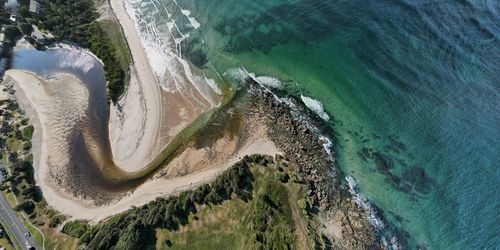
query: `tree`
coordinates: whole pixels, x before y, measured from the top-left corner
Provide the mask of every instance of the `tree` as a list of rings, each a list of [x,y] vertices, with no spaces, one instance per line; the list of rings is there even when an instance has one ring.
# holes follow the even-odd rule
[[[20,26],[21,31],[26,35],[30,35],[33,31],[33,28],[31,24],[25,23],[21,23]]]
[[[14,41],[22,34],[16,26],[8,25],[9,26],[5,26],[5,31],[4,33],[6,38],[10,41]]]

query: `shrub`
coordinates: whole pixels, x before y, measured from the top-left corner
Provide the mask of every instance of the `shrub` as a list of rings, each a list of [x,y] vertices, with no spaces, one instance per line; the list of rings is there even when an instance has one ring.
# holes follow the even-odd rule
[[[33,28],[31,24],[26,23],[22,23],[19,25],[20,27],[21,32],[28,36],[33,32]]]
[[[281,172],[277,172],[275,175],[275,180],[280,181],[283,183],[287,183],[289,179],[289,175],[287,173]]]
[[[52,217],[49,221],[49,226],[50,228],[54,228],[61,224],[66,218],[62,215],[58,214],[60,215],[56,215]]]
[[[292,249],[296,248],[295,243],[295,235],[293,231],[293,226],[291,210],[288,199],[288,192],[284,185],[277,182],[269,182],[263,185],[264,191],[256,197],[255,207],[252,213],[252,228],[254,231],[255,235],[254,239],[259,243],[260,247],[258,248],[271,249]]]
[[[34,212],[35,206],[34,202],[30,200],[26,200],[19,204],[15,207],[15,210],[20,211],[22,211],[26,213],[26,214],[30,214]]]
[[[73,237],[79,238],[80,237],[85,233],[88,227],[88,224],[84,221],[78,220],[74,220],[76,221],[70,221],[65,224],[62,230],[62,232]]]
[[[31,140],[33,135],[34,129],[35,128],[31,125],[26,126],[23,130],[23,137],[27,140]]]

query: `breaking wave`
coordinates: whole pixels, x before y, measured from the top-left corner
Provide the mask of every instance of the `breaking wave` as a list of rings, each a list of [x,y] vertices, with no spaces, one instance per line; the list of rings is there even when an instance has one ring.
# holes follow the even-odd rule
[[[192,65],[184,59],[182,53],[183,51],[184,41],[190,37],[190,33],[197,29],[201,26],[197,20],[191,16],[191,12],[183,8],[175,1],[167,3],[163,1],[151,0],[147,1],[137,0],[129,0],[125,2],[125,7],[128,15],[134,22],[147,56],[151,68],[163,90],[170,92],[175,92],[188,89],[194,87],[203,97],[206,100],[214,106],[219,106],[213,97],[214,93],[218,95],[222,93],[214,80],[208,78]],[[185,25],[187,19],[189,25]]]
[[[283,85],[281,81],[273,77],[267,76],[256,76],[254,73],[250,72],[243,68],[231,68],[224,73],[224,75],[237,82],[242,82],[248,77],[252,78],[255,81],[261,85],[261,86],[276,89],[282,89]]]
[[[330,119],[329,115],[326,113],[322,104],[322,103],[317,100],[311,98],[306,96],[301,95],[301,98],[305,105],[320,117],[324,120],[327,121]]]

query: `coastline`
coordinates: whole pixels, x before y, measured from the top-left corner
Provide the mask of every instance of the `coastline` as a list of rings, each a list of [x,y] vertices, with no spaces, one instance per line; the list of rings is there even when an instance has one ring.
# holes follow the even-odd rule
[[[289,107],[277,100],[254,81],[247,79],[250,94],[244,93],[243,99],[237,99],[223,112],[218,113],[226,123],[237,123],[236,128],[224,127],[222,134],[200,144],[204,145],[210,142],[212,146],[199,146],[199,138],[190,139],[185,146],[172,157],[160,170],[139,186],[124,192],[111,192],[104,195],[114,196],[105,203],[91,204],[87,198],[68,195],[63,192],[43,190],[49,204],[57,210],[76,219],[86,219],[94,223],[133,207],[145,204],[157,197],[174,195],[182,191],[190,189],[214,179],[216,176],[246,155],[259,154],[274,155],[283,153],[298,165],[297,171],[311,184],[311,191],[320,205],[320,211],[325,221],[325,234],[340,240],[342,246],[357,248],[367,247],[376,240],[372,228],[364,217],[364,213],[339,185],[338,173],[335,164],[324,150],[322,139],[309,127],[295,120]],[[115,159],[126,172],[135,172],[145,168],[138,163],[148,165],[150,161],[144,161],[143,157],[152,161],[156,154],[163,148],[161,144],[162,118],[166,117],[162,107],[165,98],[150,67],[149,62],[134,26],[124,28],[127,40],[138,42],[131,46],[134,63],[132,73],[135,79],[124,98],[123,105],[129,102],[127,98],[135,99],[140,98],[143,109],[141,124],[133,130],[119,126],[111,120],[109,125],[110,135],[115,131],[125,134],[138,131],[146,132],[138,140],[140,144],[120,161]],[[112,142],[112,149],[138,141],[126,136],[117,136],[125,139]],[[43,120],[51,119],[40,114],[39,132],[46,133],[47,129]],[[37,96],[36,88],[25,88],[21,90],[27,96]],[[137,119],[138,113],[121,110],[112,110],[112,114],[120,112],[131,115],[130,119]],[[234,122],[233,115],[235,109],[239,114],[242,121]],[[48,158],[43,146],[40,159]],[[18,79],[18,85],[26,85],[27,80]],[[127,15],[126,11],[118,6],[120,15]],[[204,128],[200,133],[211,133],[210,129]],[[111,1],[115,6],[124,1]],[[40,181],[40,185],[48,186],[47,182]],[[172,127],[168,127],[168,133],[172,133]],[[196,110],[191,114],[196,114],[201,110]],[[180,127],[188,126],[181,122]],[[129,24],[133,21],[128,17]],[[177,106],[167,106],[173,108]]]
[[[126,192],[121,199],[105,205],[97,206],[90,205],[73,197],[66,197],[62,194],[44,192],[44,196],[53,208],[75,219],[85,219],[94,224],[110,216],[147,203],[158,197],[168,197],[211,181],[223,171],[247,155],[262,154],[274,156],[279,153],[295,165],[295,171],[302,176],[310,188],[309,195],[319,203],[319,212],[324,224],[323,234],[335,240],[335,245],[349,248],[362,249],[376,244],[376,236],[363,211],[338,183],[338,170],[328,156],[322,145],[322,140],[308,125],[295,119],[291,107],[281,101],[274,95],[249,78],[244,89],[218,116],[227,126],[220,129],[215,123],[201,130],[182,152],[175,156],[163,170],[156,173],[151,179],[132,191]],[[208,162],[215,165],[222,164],[217,167],[206,166]],[[192,162],[192,157],[198,157],[198,162]],[[207,143],[215,146],[196,145]],[[223,152],[228,147],[233,150]],[[219,132],[214,134],[212,128]],[[187,169],[188,173],[180,171]],[[213,152],[219,153],[214,157]]]
[[[126,118],[120,122],[119,117],[129,112],[119,110],[111,104],[109,130],[113,138],[110,141],[113,152],[114,160],[124,170],[128,172],[133,172],[141,170],[146,166],[154,159],[161,126],[161,115],[162,109],[160,88],[156,78],[153,73],[138,34],[135,30],[135,25],[132,20],[128,17],[123,5],[123,1],[110,1],[112,10],[122,27],[132,55],[131,78],[129,88],[136,88],[135,92],[128,90],[126,96],[118,103],[128,109],[129,98],[133,101],[138,99],[142,109],[131,107],[134,117]],[[138,138],[128,135],[133,133],[127,133],[131,130],[136,132],[143,131],[143,134]],[[128,146],[137,143],[134,150],[126,150]],[[128,119],[137,120],[140,116],[141,122],[129,122]],[[130,128],[124,129],[124,123],[129,124]]]
[[[151,63],[134,20],[130,17],[123,0],[110,0],[109,6],[121,26],[129,47],[132,57],[130,84],[126,92],[116,105],[111,106],[110,114],[109,131],[111,147],[114,162],[124,171],[132,174],[146,171],[160,158],[163,153],[183,130],[189,127],[200,116],[217,108],[223,97],[214,90],[210,90],[211,98],[207,99],[206,94],[202,92],[196,84],[189,82],[192,69],[187,62],[181,61],[182,68],[176,70],[182,71],[180,75],[175,74],[167,69],[166,74],[160,81],[153,71]],[[180,86],[175,91],[166,90],[162,87],[163,82]],[[170,60],[181,60],[173,55],[168,55]]]
[[[160,172],[139,186],[129,191],[118,193],[103,193],[104,196],[112,197],[105,204],[95,205],[85,198],[69,195],[63,186],[58,184],[68,170],[66,164],[55,164],[50,156],[59,156],[63,157],[70,154],[61,149],[72,147],[68,145],[62,145],[60,140],[54,141],[51,137],[46,135],[50,133],[61,134],[60,130],[68,125],[61,120],[71,118],[58,112],[49,112],[53,108],[58,108],[60,103],[56,100],[64,100],[61,96],[67,92],[54,95],[54,88],[46,87],[51,85],[53,81],[42,82],[31,73],[17,70],[10,70],[6,72],[5,84],[15,86],[15,94],[16,98],[33,122],[35,129],[35,148],[39,144],[40,152],[34,151],[35,164],[37,182],[42,189],[44,197],[50,206],[64,214],[75,219],[84,219],[96,223],[110,216],[124,211],[136,206],[142,205],[158,197],[174,195],[184,190],[191,189],[214,179],[222,172],[247,155],[260,154],[274,155],[280,153],[272,141],[267,138],[260,126],[256,126],[245,133],[247,137],[242,145],[237,145],[228,136],[224,135],[216,140],[212,148],[208,147],[197,148],[194,144],[186,148],[163,168],[167,172]],[[86,101],[85,87],[77,78],[68,74],[59,74],[54,76],[54,79],[63,79],[66,84],[66,88],[57,88],[64,91],[73,84],[79,86],[81,91],[74,91],[73,96],[78,96],[80,101]],[[62,107],[69,107],[66,112],[74,112],[73,105],[67,104]],[[90,184],[75,180],[75,186]],[[55,162],[64,161],[68,163],[69,159],[57,158]],[[77,117],[69,121],[74,124],[79,124]],[[86,105],[78,105],[84,111]],[[186,164],[192,167],[186,172]],[[215,157],[212,152],[217,152]],[[68,132],[72,128],[67,128]]]

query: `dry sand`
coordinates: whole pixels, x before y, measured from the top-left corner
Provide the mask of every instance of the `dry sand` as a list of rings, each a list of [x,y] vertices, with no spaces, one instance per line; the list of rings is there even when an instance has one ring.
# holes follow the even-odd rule
[[[128,92],[120,101],[121,110],[117,110],[116,106],[112,106],[110,117],[110,139],[115,161],[123,170],[130,172],[138,171],[142,169],[154,159],[155,155],[154,153],[159,151],[157,148],[161,125],[162,112],[161,93],[157,80],[150,68],[148,59],[142,45],[140,38],[135,30],[135,26],[132,20],[128,17],[121,1],[111,1],[112,7],[119,21],[123,28],[124,33],[129,45],[133,61],[133,66],[131,69],[131,79]]]
[[[57,74],[48,79],[42,79],[31,73],[18,70],[8,70],[4,78],[5,82],[15,86],[17,100],[30,118],[35,130],[33,141],[33,150],[36,178],[49,205],[66,215],[79,219],[85,219],[96,222],[109,216],[126,210],[133,206],[140,206],[160,196],[165,196],[196,187],[213,179],[244,156],[258,153],[273,155],[279,152],[274,143],[266,138],[265,130],[257,126],[251,127],[244,141],[227,136],[217,139],[213,145],[201,149],[190,144],[152,178],[128,193],[116,202],[107,205],[95,206],[92,200],[75,197],[61,181],[72,166],[71,153],[76,130],[85,124],[89,106],[89,91],[79,79],[69,74]],[[111,6],[124,31],[129,44],[134,64],[131,68],[131,80],[126,94],[120,99],[118,107],[111,105],[110,116],[109,133],[112,152],[104,152],[113,156],[114,166],[130,173],[141,171],[168,145],[177,134],[190,124],[201,114],[212,109],[218,104],[207,99],[193,86],[185,85],[176,92],[169,92],[161,89],[151,67],[134,24],[125,11],[122,0],[111,0]]]
[[[111,106],[109,130],[111,146],[115,163],[126,172],[135,172],[143,170],[173,140],[176,135],[194,121],[201,114],[214,108],[222,97],[211,92],[211,97],[216,96],[215,102],[208,100],[191,84],[182,85],[175,91],[167,91],[162,88],[152,69],[134,22],[128,15],[122,0],[111,0],[110,5],[122,27],[130,48],[133,61],[131,69],[131,79],[127,92],[120,100],[117,107]],[[171,75],[171,79],[167,77],[167,81],[180,81]],[[189,82],[184,78],[184,83]]]
[[[69,159],[70,138],[73,127],[78,125],[84,115],[87,105],[88,95],[87,90],[77,78],[68,74],[59,74],[48,80],[41,79],[30,73],[17,70],[8,70],[4,79],[6,83],[14,85],[16,92],[16,98],[20,104],[30,117],[35,129],[33,145],[41,151],[34,152],[37,174],[37,182],[41,187],[48,204],[64,214],[77,219],[84,219],[96,222],[114,214],[124,211],[134,206],[140,206],[160,196],[172,195],[210,181],[246,155],[257,154],[266,154],[273,155],[280,153],[274,144],[266,137],[265,130],[257,126],[247,133],[252,135],[243,146],[237,147],[235,138],[224,137],[216,141],[212,147],[198,149],[192,145],[188,147],[152,178],[115,203],[101,206],[94,206],[88,201],[67,194],[61,186],[54,182],[51,172],[60,172],[60,168],[65,166]],[[71,94],[71,98],[64,97]],[[217,152],[214,157],[213,151]]]

